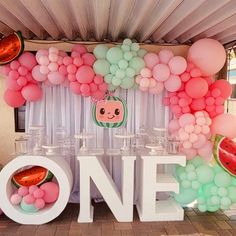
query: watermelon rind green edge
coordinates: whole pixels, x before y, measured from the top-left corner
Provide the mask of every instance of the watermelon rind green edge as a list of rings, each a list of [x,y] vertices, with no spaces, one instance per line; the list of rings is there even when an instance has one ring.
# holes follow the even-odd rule
[[[92,112],[92,116],[93,120],[95,123],[97,125],[101,127],[108,128],[117,128],[121,126],[126,122],[128,114],[127,106],[124,100],[118,97],[112,96],[107,96],[103,99],[105,100],[105,99],[109,100],[113,100],[122,102],[123,106],[125,110],[124,111],[124,116],[122,121],[118,123],[105,123],[97,121],[95,117],[96,117],[96,104],[97,103],[93,104]]]

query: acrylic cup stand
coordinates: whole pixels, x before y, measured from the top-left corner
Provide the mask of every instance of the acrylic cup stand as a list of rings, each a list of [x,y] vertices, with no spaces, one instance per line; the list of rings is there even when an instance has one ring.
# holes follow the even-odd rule
[[[83,154],[88,152],[88,148],[86,143],[87,139],[91,139],[95,137],[93,136],[95,135],[87,133],[83,132],[84,133],[76,134],[75,133],[74,137],[79,140],[81,139],[82,141],[82,145],[79,151],[80,153],[84,153]]]
[[[123,146],[121,148],[122,151],[125,152],[125,153],[130,151],[130,147],[127,143],[128,140],[134,138],[135,136],[134,134],[130,133],[126,133],[122,134],[115,134],[114,136],[119,139],[123,139]]]
[[[42,148],[45,149],[46,149],[46,155],[50,156],[53,155],[58,155],[58,151],[60,147],[61,146],[51,145],[43,145]]]

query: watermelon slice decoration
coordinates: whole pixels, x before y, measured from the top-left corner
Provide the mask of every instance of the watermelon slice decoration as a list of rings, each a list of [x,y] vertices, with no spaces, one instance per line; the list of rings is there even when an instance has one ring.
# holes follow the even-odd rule
[[[215,160],[217,161],[219,165],[227,171],[231,175],[236,177],[236,143],[232,140],[226,137],[220,135],[216,135],[214,143],[214,147],[213,152]]]
[[[28,169],[27,169],[15,174],[12,178],[12,181],[14,185],[18,188],[22,186],[26,186],[28,187],[32,185],[40,185],[44,183],[52,180],[53,176],[52,172],[51,172],[45,168],[40,166],[35,166]]]
[[[0,41],[0,65],[4,65],[9,63],[14,60],[21,55],[24,50],[24,41],[22,35],[20,31],[18,31],[5,37],[1,40]]]
[[[117,128],[125,124],[127,119],[127,107],[126,103],[123,99],[113,96],[109,95],[104,98],[104,100],[100,100],[93,105],[92,112],[92,116],[95,123],[97,125],[101,127],[108,128]]]

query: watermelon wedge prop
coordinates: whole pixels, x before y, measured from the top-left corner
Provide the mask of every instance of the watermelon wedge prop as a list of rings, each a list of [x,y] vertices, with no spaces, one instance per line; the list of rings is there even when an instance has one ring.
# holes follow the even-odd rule
[[[216,135],[215,138],[214,143],[213,154],[215,159],[219,165],[223,168],[230,174],[235,177],[236,177],[236,142],[224,136],[220,135]]]
[[[22,35],[20,31],[17,31],[5,37],[1,40],[0,41],[0,65],[4,65],[9,63],[14,60],[21,55],[24,50],[24,41]]]
[[[44,183],[52,180],[53,176],[53,175],[50,171],[43,167],[39,166],[35,166],[28,169],[27,169],[15,174],[12,178],[12,181],[14,185],[18,188],[22,186],[26,186],[28,187],[32,185],[40,185]]]

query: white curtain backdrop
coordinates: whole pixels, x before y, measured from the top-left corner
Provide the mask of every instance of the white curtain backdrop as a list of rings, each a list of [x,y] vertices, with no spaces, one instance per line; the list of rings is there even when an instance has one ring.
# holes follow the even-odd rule
[[[40,101],[32,103],[30,101],[26,106],[26,133],[31,126],[43,125],[45,128],[46,134],[48,138],[48,142],[52,144],[55,142],[56,134],[58,127],[65,127],[67,133],[72,139],[76,133],[81,133],[84,129],[86,133],[93,133],[95,138],[88,141],[88,146],[91,148],[121,148],[121,141],[114,138],[114,135],[117,131],[117,129],[107,129],[96,126],[92,119],[91,108],[93,103],[91,98],[85,98],[71,93],[68,87],[58,86],[49,87],[42,84],[43,93],[43,97]],[[113,94],[122,98],[127,101],[128,113],[128,117],[126,127],[128,132],[137,133],[142,125],[146,130],[148,132],[152,132],[153,127],[167,127],[169,119],[169,112],[168,108],[165,108],[162,103],[163,95],[153,95],[135,90],[131,89],[127,90],[120,89]],[[73,172],[74,178],[74,183],[70,201],[73,202],[79,202],[79,164],[75,156],[76,155],[68,155],[64,157],[69,163]],[[120,189],[120,182],[121,160],[120,156],[104,156],[103,158],[104,162],[117,185]],[[92,188],[92,198],[100,199],[100,195],[94,186]],[[138,187],[135,179],[136,191]],[[136,179],[139,173],[136,170]]]

